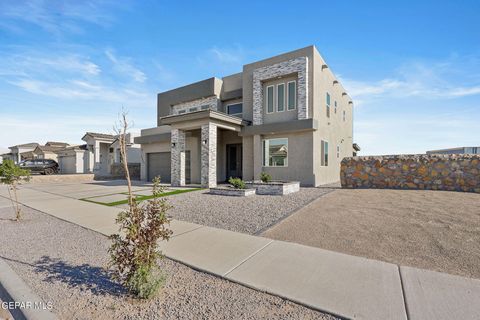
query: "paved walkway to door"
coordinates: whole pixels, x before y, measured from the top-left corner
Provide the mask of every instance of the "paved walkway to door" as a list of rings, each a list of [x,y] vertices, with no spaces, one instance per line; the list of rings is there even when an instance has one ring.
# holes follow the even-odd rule
[[[274,294],[304,305],[339,316],[353,319],[475,319],[480,313],[480,281],[377,261],[287,242],[280,241],[174,220],[171,225],[174,235],[170,241],[160,244],[165,256],[195,268],[268,293]],[[23,188],[19,193],[21,203],[25,205],[59,218],[107,235],[117,231],[115,219],[120,209],[82,201],[71,197],[56,194],[38,188]],[[6,188],[0,187],[0,206],[9,205]],[[82,193],[88,193],[88,187],[82,186]],[[99,184],[92,184],[96,190]],[[76,186],[70,185],[70,191]]]

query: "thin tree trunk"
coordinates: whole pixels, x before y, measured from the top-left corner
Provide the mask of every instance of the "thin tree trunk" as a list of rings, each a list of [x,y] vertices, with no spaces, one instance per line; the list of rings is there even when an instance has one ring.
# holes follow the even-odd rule
[[[12,204],[12,208],[15,212],[17,214],[16,210],[17,210],[16,206],[16,202],[15,202],[11,192],[12,189],[13,191],[13,185],[9,185],[7,189],[8,189],[9,194],[9,198],[10,198]]]
[[[21,218],[21,213],[20,208],[18,203],[17,190],[15,182],[13,185],[13,190],[15,198],[16,206],[16,219],[18,222]]]

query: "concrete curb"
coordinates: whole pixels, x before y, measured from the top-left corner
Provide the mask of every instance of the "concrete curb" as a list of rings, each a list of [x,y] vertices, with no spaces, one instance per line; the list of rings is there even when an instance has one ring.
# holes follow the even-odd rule
[[[43,309],[46,305],[41,298],[34,294],[28,286],[24,282],[1,257],[0,260],[0,299],[5,303],[11,303],[16,302],[26,306],[30,305],[30,307],[18,307],[8,310],[16,320],[57,320],[58,318],[51,312],[47,309]],[[34,308],[35,304],[37,304],[37,308]]]

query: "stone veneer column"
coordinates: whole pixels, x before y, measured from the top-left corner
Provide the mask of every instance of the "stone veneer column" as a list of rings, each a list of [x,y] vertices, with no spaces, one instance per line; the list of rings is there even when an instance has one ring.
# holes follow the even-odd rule
[[[217,170],[216,166],[217,156],[217,125],[210,123],[211,124],[202,125],[201,130],[201,183],[202,187],[211,188],[217,186]]]
[[[171,186],[183,186],[186,184],[185,179],[185,131],[177,129],[172,128],[171,133]]]
[[[258,180],[260,179],[260,175],[263,170],[263,154],[262,137],[259,135],[254,135],[253,138],[253,161],[254,159],[253,167],[253,171],[254,175],[253,180]]]

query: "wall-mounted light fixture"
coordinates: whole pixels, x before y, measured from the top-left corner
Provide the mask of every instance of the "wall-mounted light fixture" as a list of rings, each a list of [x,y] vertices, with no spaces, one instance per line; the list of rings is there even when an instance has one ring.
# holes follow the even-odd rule
[[[342,96],[346,96],[347,94],[348,93],[344,92],[343,91]]]
[[[333,82],[333,86],[334,85],[339,83],[338,80],[334,80]]]
[[[321,68],[322,68],[322,72],[323,70],[324,69],[328,68],[328,65],[324,64],[323,64]]]
[[[176,144],[175,142],[172,142],[171,146],[173,147],[171,148],[175,148]]]
[[[203,141],[202,139],[202,143],[206,145],[208,143],[208,139],[204,139]]]

